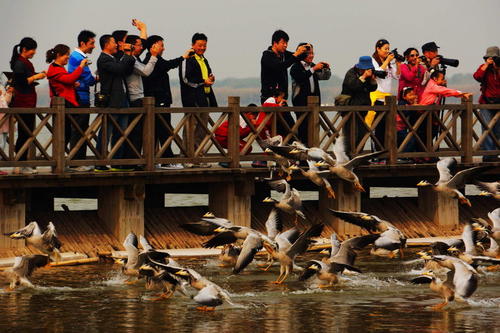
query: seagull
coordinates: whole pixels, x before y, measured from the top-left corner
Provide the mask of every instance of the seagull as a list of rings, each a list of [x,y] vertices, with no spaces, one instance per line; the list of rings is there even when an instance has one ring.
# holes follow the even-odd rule
[[[28,245],[32,245],[37,249],[48,255],[49,255],[50,259],[57,262],[61,259],[60,250],[62,244],[58,238],[55,229],[55,227],[52,222],[49,222],[46,229],[42,234],[39,226],[37,222],[33,221],[23,228],[16,231],[3,234],[13,239],[26,239]]]
[[[319,237],[324,227],[324,224],[314,224],[305,231],[292,243],[285,238],[285,237],[277,239],[278,247],[274,248],[266,244],[264,245],[269,252],[280,262],[280,274],[276,281],[273,281],[274,284],[282,284],[293,269],[294,265],[294,261],[297,256],[305,252],[312,242],[311,238],[315,237]]]
[[[292,169],[299,169],[303,176],[307,178],[316,185],[320,187],[324,187],[326,189],[329,198],[335,198],[335,193],[330,183],[326,177],[330,176],[330,171],[327,170],[323,171],[319,170],[314,161],[308,160],[307,161],[309,168],[307,171],[297,166],[292,166]]]
[[[140,277],[139,269],[152,258],[157,261],[166,259],[170,257],[169,253],[156,251],[142,235],[140,237],[140,243],[144,251],[139,251],[138,246],[138,240],[136,234],[131,231],[126,238],[123,245],[127,253],[127,259],[117,259],[115,262],[122,265],[122,273],[127,276],[132,277]],[[129,280],[124,283],[131,284],[138,281],[133,281]]]
[[[193,300],[202,306],[197,308],[198,310],[205,311],[214,311],[216,306],[223,304],[224,301],[231,305],[234,305],[230,297],[229,292],[203,276],[193,269],[161,263],[154,260],[150,260],[155,264],[162,267],[170,273],[179,277],[187,281],[194,289],[198,290],[198,294],[192,298]]]
[[[300,193],[294,188],[291,187],[289,183],[285,180],[277,180],[273,181],[269,181],[270,188],[284,194],[283,195],[280,201],[278,201],[270,197],[265,198],[262,202],[274,203],[274,206],[279,209],[290,215],[295,215],[295,222],[297,222],[297,217],[299,216],[305,220],[305,216],[302,210],[302,202],[300,197]]]
[[[34,271],[38,268],[48,265],[50,260],[48,255],[44,255],[35,254],[33,255],[28,255],[15,257],[13,266],[5,271],[4,274],[11,278],[10,286],[5,290],[11,291],[20,286],[24,286],[34,288],[33,284],[31,283],[29,279]]]
[[[451,301],[455,300],[465,302],[475,291],[477,289],[479,278],[478,272],[470,265],[459,258],[442,255],[436,256],[427,256],[426,259],[435,261],[437,263],[441,266],[449,269],[446,280],[442,281],[437,277],[435,275],[433,271],[423,273],[423,275],[412,280],[412,282],[417,284],[430,283],[430,288],[442,296],[444,300],[442,303],[438,304],[433,307],[434,310],[440,310]]]
[[[436,166],[439,172],[439,179],[437,183],[433,185],[425,180],[420,181],[416,186],[432,186],[437,192],[445,193],[451,197],[458,199],[460,203],[471,207],[471,203],[458,189],[464,187],[471,177],[491,168],[491,166],[480,166],[467,169],[461,171],[452,176],[453,171],[457,165],[456,159],[452,157],[448,157],[441,160],[436,163]]]
[[[356,251],[363,249],[366,246],[373,243],[380,235],[374,234],[369,234],[371,235],[360,236],[352,238],[341,243],[340,247],[337,249],[332,247],[332,252],[331,256],[320,261],[318,260],[313,260],[308,262],[304,271],[299,278],[300,282],[306,280],[315,275],[319,280],[328,282],[328,285],[319,285],[318,288],[331,287],[338,281],[338,274],[346,270],[352,271],[360,273],[361,271],[353,265],[357,256]]]
[[[475,180],[474,183],[482,192],[478,195],[485,196],[490,196],[496,199],[496,200],[500,200],[500,181],[492,182],[484,182]]]
[[[406,245],[406,238],[403,233],[390,222],[383,220],[376,216],[360,212],[352,212],[338,211],[331,209],[328,210],[335,216],[347,222],[361,227],[371,233],[376,233],[380,236],[374,241],[374,245],[371,251],[371,254],[381,256],[387,256],[393,259],[397,252],[399,252],[402,258],[403,254],[403,249]]]
[[[170,298],[174,294],[179,286],[181,291],[184,295],[185,293],[183,286],[184,281],[177,276],[170,273],[164,269],[160,266],[156,265],[148,258],[148,262],[142,265],[139,269],[139,276],[145,277],[146,283],[146,289],[151,290],[159,289],[162,291],[157,298],[153,299],[153,301],[157,301],[163,299]],[[176,264],[173,260],[169,260],[169,265]]]
[[[330,172],[342,179],[353,184],[355,189],[359,191],[365,192],[365,190],[361,184],[359,178],[353,171],[354,169],[362,163],[385,152],[386,151],[381,151],[357,156],[350,160],[346,152],[346,140],[345,136],[340,136],[335,142],[333,150],[335,155],[336,161],[334,164],[327,161],[321,161],[315,164],[319,167],[327,167]]]
[[[311,160],[316,162],[323,161],[332,165],[336,163],[335,159],[328,153],[322,149],[317,147],[313,147],[309,148],[304,145],[296,141],[291,144],[294,148],[288,153],[292,156],[296,156],[297,159],[303,161],[307,161]]]

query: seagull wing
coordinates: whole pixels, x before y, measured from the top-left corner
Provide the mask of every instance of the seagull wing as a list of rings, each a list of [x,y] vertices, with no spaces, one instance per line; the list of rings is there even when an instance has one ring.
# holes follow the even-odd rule
[[[347,150],[347,146],[346,137],[343,135],[337,138],[334,144],[333,149],[334,154],[336,159],[336,163],[339,164],[344,164],[348,162],[350,160],[346,152]]]
[[[153,248],[148,241],[143,235],[140,235],[139,237],[139,241],[144,251],[148,251],[153,250]]]
[[[361,212],[352,212],[338,211],[331,209],[328,210],[335,216],[347,222],[361,227],[365,229],[370,232],[382,232],[388,229],[388,227],[395,227],[390,223],[379,218],[377,216]]]
[[[8,236],[12,238],[18,239],[27,238],[33,236],[39,235],[41,234],[40,229],[37,223],[38,222],[32,221],[34,222],[31,222],[26,226],[16,231],[11,232],[7,233],[4,233],[5,236]]]
[[[493,228],[498,230],[499,228],[500,230],[500,208],[497,208],[491,212],[488,213],[488,218],[492,221],[493,225]]]
[[[270,212],[268,216],[267,220],[265,223],[267,234],[268,237],[272,240],[274,240],[277,235],[283,230],[283,225],[278,213],[277,209],[273,208]]]
[[[286,253],[287,256],[293,259],[298,255],[304,253],[312,242],[311,238],[315,237],[319,237],[324,228],[324,224],[316,224],[309,227],[306,231],[301,234],[297,240],[293,243],[291,247]]]
[[[269,185],[271,189],[281,193],[286,193],[290,191],[290,186],[286,180],[282,179],[279,180],[269,181],[268,180],[268,185]]]
[[[356,167],[372,158],[376,157],[386,152],[387,151],[377,151],[379,152],[375,152],[361,155],[355,157],[348,162],[344,164],[344,167],[349,170],[353,170]]]
[[[223,245],[233,243],[237,241],[237,237],[235,235],[233,231],[225,231],[218,234],[210,239],[204,243],[203,242],[203,247],[208,248],[212,248]]]
[[[21,277],[28,278],[31,276],[35,269],[45,266],[49,263],[49,257],[46,255],[41,255],[35,254],[37,255],[29,255],[20,257],[16,257],[12,271],[21,278]]]
[[[262,239],[258,234],[250,233],[247,237],[243,243],[241,252],[237,259],[237,261],[233,270],[233,274],[237,274],[243,270],[254,258],[257,252],[263,247],[263,243]]]
[[[479,167],[475,167],[463,170],[457,173],[447,184],[447,186],[453,189],[463,188],[469,181],[469,179],[475,175],[476,175],[492,168],[494,167],[492,166],[477,166]]]
[[[437,184],[446,183],[450,181],[451,180],[453,176],[452,176],[456,169],[457,163],[456,159],[452,157],[442,159],[436,163],[436,168],[438,169],[439,175],[439,179]]]

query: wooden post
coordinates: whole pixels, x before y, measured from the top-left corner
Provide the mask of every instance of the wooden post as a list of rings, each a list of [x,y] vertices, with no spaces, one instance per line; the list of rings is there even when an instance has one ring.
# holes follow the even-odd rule
[[[230,168],[239,168],[240,158],[239,144],[240,140],[239,131],[240,102],[240,97],[228,96],[228,106],[231,110],[228,117],[228,153],[231,159],[230,164]]]
[[[461,121],[461,144],[463,155],[463,163],[472,164],[473,160],[473,145],[472,141],[473,123],[473,112],[472,97],[468,99],[462,98],[462,103],[464,106],[464,110],[462,114]]]
[[[385,149],[388,150],[388,154],[387,165],[395,165],[397,160],[397,149],[398,151],[397,142],[396,117],[397,113],[397,109],[396,96],[386,96],[385,101],[386,106],[388,106],[388,111],[386,111],[385,128]]]
[[[134,231],[137,235],[144,234],[144,184],[132,184],[134,185],[104,186],[99,188],[98,203],[98,216],[105,224],[113,236],[121,243],[129,233]]]
[[[319,96],[308,96],[307,102],[310,109],[307,116],[308,122],[308,147],[319,147],[319,134],[320,130],[319,126],[320,122],[319,121],[320,105]]]
[[[144,118],[143,135],[143,147],[145,162],[145,171],[154,171],[155,151],[155,102],[153,97],[143,97],[143,105],[145,112]]]
[[[357,212],[361,211],[361,193],[355,190],[352,184],[337,178],[330,180],[330,182],[335,191],[336,198],[334,199],[328,198],[327,193],[323,187],[319,189],[319,211],[321,212],[323,221],[330,224],[337,233],[341,235],[350,237],[354,236],[361,235],[361,228],[348,223],[333,216],[328,210],[329,208],[341,211],[350,211]]]
[[[24,227],[26,223],[26,196],[24,190],[16,189],[1,189],[0,194],[0,248],[7,249],[22,249],[25,245],[24,241],[15,240],[2,235],[5,233],[12,232]]]
[[[458,200],[454,199],[443,193],[438,192],[429,186],[424,186],[422,187],[418,187],[418,205],[421,211],[425,212],[432,221],[442,229],[451,230],[459,229],[459,215]]]
[[[60,174],[64,173],[65,167],[65,102],[64,98],[60,97],[54,97],[51,104],[56,112],[54,115],[53,142],[53,158],[57,164],[53,168],[53,172],[56,174]]]
[[[209,211],[213,212],[218,217],[223,217],[228,219],[237,225],[251,227],[251,197],[254,193],[254,182],[250,180],[245,181],[236,181],[232,182],[216,183],[210,186],[209,195]]]

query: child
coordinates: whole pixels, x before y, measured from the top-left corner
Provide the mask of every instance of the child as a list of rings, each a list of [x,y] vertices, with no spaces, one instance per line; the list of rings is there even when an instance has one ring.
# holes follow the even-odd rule
[[[398,105],[416,105],[417,103],[418,96],[413,87],[406,87],[401,90],[401,98],[398,103]],[[398,148],[407,136],[409,132],[407,124],[400,115],[399,112],[396,116],[397,143]],[[412,135],[412,138],[407,142],[403,152],[411,152],[415,151],[415,139]],[[410,111],[404,111],[403,113],[407,121],[411,124],[413,123],[409,119],[414,119],[411,116]]]

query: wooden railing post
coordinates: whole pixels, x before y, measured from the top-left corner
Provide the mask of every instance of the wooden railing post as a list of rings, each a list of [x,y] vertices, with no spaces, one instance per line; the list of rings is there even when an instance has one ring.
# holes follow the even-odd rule
[[[308,143],[307,141],[309,147],[319,147],[320,142],[319,141],[319,132],[320,130],[319,125],[319,121],[320,103],[319,96],[308,96],[307,102],[309,109],[308,114],[306,118],[308,122]]]
[[[51,104],[53,109],[57,112],[54,114],[54,118],[53,141],[52,140],[53,148],[53,158],[55,161],[55,167],[53,167],[53,172],[56,174],[63,174],[65,169],[65,102],[64,98],[60,97],[54,97]]]
[[[143,107],[145,112],[144,116],[143,137],[143,149],[145,161],[145,171],[153,171],[155,167],[154,168],[155,154],[155,101],[153,97],[143,97]]]
[[[461,138],[462,158],[462,162],[468,164],[473,162],[473,155],[472,157],[473,149],[473,145],[472,143],[473,139],[472,135],[473,131],[472,129],[473,125],[473,105],[472,96],[468,99],[462,97],[462,103],[464,106],[464,110],[462,114],[461,121]]]
[[[397,160],[397,149],[398,151],[397,142],[396,117],[397,113],[397,107],[396,96],[386,96],[385,101],[386,106],[388,107],[388,111],[386,111],[385,120],[385,148],[388,152],[387,165],[395,165]]]
[[[228,116],[228,152],[231,159],[230,164],[230,168],[239,168],[240,158],[239,144],[240,140],[239,131],[240,102],[240,97],[228,96],[228,106],[231,110]]]

